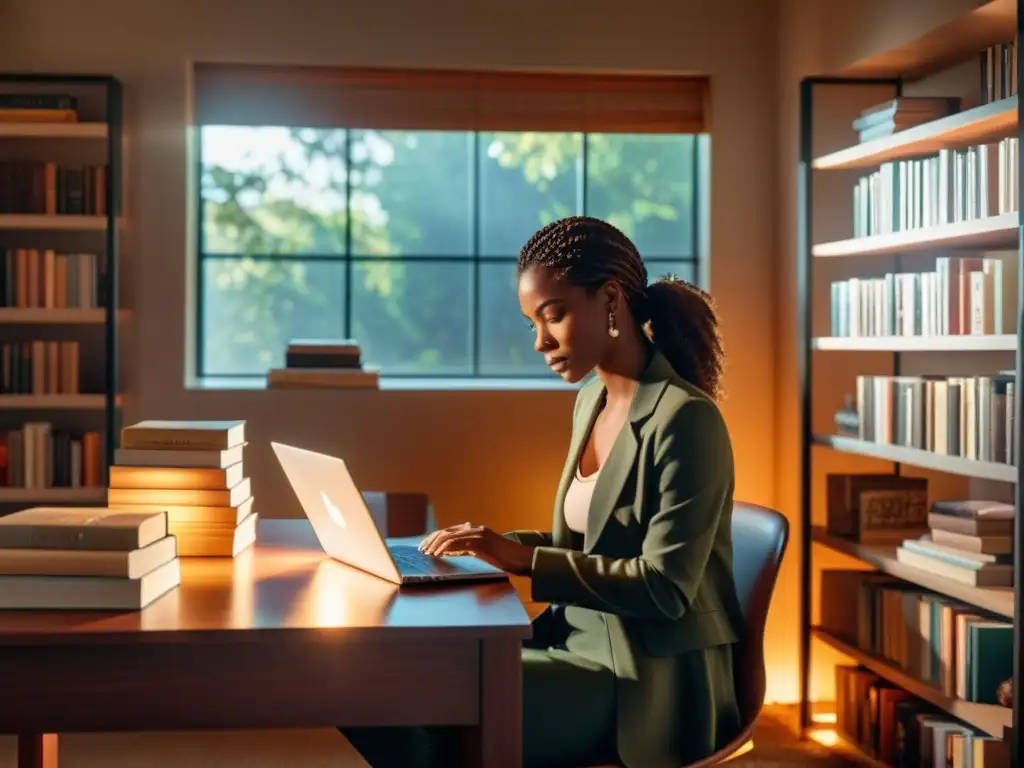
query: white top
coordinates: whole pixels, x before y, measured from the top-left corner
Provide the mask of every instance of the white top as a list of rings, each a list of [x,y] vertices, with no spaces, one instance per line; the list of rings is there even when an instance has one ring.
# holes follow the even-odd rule
[[[587,477],[581,477],[578,467],[564,499],[564,515],[567,526],[571,531],[578,533],[585,533],[594,489],[600,470]]]

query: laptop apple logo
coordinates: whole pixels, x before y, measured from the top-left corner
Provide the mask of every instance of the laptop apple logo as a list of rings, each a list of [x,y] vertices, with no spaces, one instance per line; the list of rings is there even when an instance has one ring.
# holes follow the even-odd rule
[[[333,504],[326,492],[321,491],[321,497],[329,517],[341,527],[347,527],[347,523],[342,515],[340,510],[337,506]]]

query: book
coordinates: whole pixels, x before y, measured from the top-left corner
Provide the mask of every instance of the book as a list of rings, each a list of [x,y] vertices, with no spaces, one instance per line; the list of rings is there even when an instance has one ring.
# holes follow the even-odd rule
[[[0,517],[0,548],[47,548],[113,550],[133,550],[145,547],[168,534],[166,511],[137,512],[112,508],[64,508],[34,507]]]
[[[246,477],[229,489],[108,488],[108,504],[119,506],[123,504],[140,504],[151,505],[232,507],[239,505],[251,496],[251,479]]]
[[[108,550],[13,548],[0,549],[0,575],[73,576],[83,576],[137,579],[174,559],[177,555],[177,543],[174,535],[168,535],[144,547],[133,550]]]
[[[140,610],[180,584],[180,561],[176,558],[137,579],[113,578],[97,576],[5,575],[0,575],[0,609],[19,609],[40,610],[51,609],[74,610]]]
[[[121,449],[136,449],[183,450],[191,451],[206,450],[225,450],[242,445],[245,441],[245,420],[221,421],[187,421],[145,420],[124,428],[121,432]]]
[[[152,449],[133,449],[119,448],[115,450],[114,465],[142,467],[205,468],[221,469],[241,463],[245,443],[223,450],[214,449],[208,450],[174,450]]]
[[[166,489],[189,490],[222,490],[232,488],[244,480],[244,465],[240,462],[225,468],[154,467],[113,465],[109,471],[109,487],[113,489]]]

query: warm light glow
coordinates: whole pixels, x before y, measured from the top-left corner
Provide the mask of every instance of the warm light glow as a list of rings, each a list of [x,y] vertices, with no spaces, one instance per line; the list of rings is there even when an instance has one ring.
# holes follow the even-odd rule
[[[837,723],[837,714],[834,712],[819,712],[813,714],[811,717],[812,722],[819,724],[829,724],[833,725]]]
[[[753,750],[755,745],[752,739],[746,742],[737,750],[722,761],[723,762],[727,762],[743,755]]]
[[[317,569],[309,585],[308,594],[311,598],[312,615],[306,618],[313,626],[325,628],[337,628],[346,626],[348,622],[348,613],[347,594],[339,583],[340,570],[332,567],[331,563],[323,563]]]
[[[838,735],[835,729],[831,728],[814,728],[809,731],[810,738],[820,744],[827,747],[834,747],[840,743]]]

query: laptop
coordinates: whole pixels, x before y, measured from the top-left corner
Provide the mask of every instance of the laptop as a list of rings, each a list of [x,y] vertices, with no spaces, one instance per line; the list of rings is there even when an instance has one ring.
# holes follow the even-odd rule
[[[279,443],[271,442],[272,447],[324,551],[338,561],[399,585],[509,578],[505,572],[475,557],[463,555],[447,557],[435,557],[420,552],[414,543],[389,542],[382,536],[364,499],[342,459]]]

